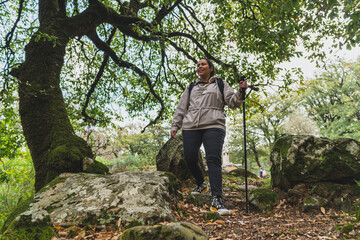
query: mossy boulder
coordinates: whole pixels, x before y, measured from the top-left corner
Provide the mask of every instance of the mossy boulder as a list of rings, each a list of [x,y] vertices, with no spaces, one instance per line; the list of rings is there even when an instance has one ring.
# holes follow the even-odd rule
[[[243,168],[238,168],[233,170],[232,170],[228,173],[226,174],[238,177],[245,177],[245,169]],[[247,171],[247,177],[257,179],[259,178],[256,174],[248,170]]]
[[[156,166],[158,171],[170,172],[174,174],[178,179],[182,180],[186,180],[192,178],[191,174],[187,167],[186,163],[184,159],[183,146],[182,136],[180,135],[174,139],[170,138],[160,150],[156,157]],[[198,156],[200,165],[204,171],[204,174],[207,175],[207,168],[203,157],[200,150]]]
[[[331,182],[345,184],[354,184],[354,179],[360,179],[360,143],[352,139],[346,139],[332,140],[325,138],[319,138],[312,136],[297,136],[291,135],[280,138],[276,141],[273,147],[270,160],[272,164],[271,173],[272,186],[287,190],[293,187],[297,184],[302,183]]]
[[[179,223],[170,223],[165,225],[145,226],[139,226],[135,227],[125,230],[118,240],[179,240],[205,240],[209,239],[208,237],[202,229],[190,223],[181,222]]]
[[[279,204],[279,199],[277,193],[270,190],[271,189],[265,188],[257,188],[249,192],[249,202],[259,210],[262,211],[271,211],[278,202]]]

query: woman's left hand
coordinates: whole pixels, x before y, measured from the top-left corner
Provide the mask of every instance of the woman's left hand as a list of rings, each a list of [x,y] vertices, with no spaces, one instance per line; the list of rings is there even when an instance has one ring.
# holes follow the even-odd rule
[[[239,87],[242,89],[247,89],[248,87],[247,81],[246,80],[244,81],[240,81],[239,83]]]
[[[171,138],[176,139],[176,135],[177,131],[173,130],[170,131],[171,137]]]

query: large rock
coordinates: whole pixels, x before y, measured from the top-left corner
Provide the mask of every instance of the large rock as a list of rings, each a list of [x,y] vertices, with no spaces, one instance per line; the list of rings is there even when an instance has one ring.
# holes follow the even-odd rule
[[[192,178],[192,176],[187,167],[186,163],[184,159],[183,146],[182,136],[180,135],[174,139],[170,138],[160,150],[156,157],[156,165],[158,171],[170,172],[174,174],[178,179],[183,180],[187,179]],[[199,150],[199,161],[201,166],[204,170],[205,176],[207,170],[202,156]]]
[[[360,143],[352,139],[340,139],[335,141],[324,138],[319,138],[312,136],[285,136],[277,141],[274,145],[271,155],[271,178],[273,187],[278,187],[282,189],[289,189],[300,183],[306,183],[329,182],[347,184],[354,184],[354,179],[360,179]]]
[[[190,223],[182,222],[178,223],[170,223],[165,225],[145,226],[139,226],[128,229],[119,237],[119,240],[165,240],[170,239],[193,240],[205,240],[209,239],[205,232],[200,228]]]
[[[158,172],[123,172],[111,175],[81,174],[62,174],[46,186],[40,191],[29,201],[19,209],[16,210],[17,215],[5,223],[3,230],[7,229],[6,234],[11,236],[19,234],[19,229],[15,226],[21,226],[21,231],[25,231],[26,224],[22,223],[25,218],[27,222],[35,223],[40,222],[42,226],[48,226],[44,222],[47,218],[52,225],[66,227],[70,226],[109,225],[113,224],[119,226],[119,220],[122,227],[127,227],[131,225],[151,225],[166,221],[170,221],[174,219],[172,212],[171,205],[176,203],[176,193],[180,184],[173,174]],[[13,220],[10,227],[8,227],[11,220]]]
[[[245,169],[243,168],[237,168],[233,170],[232,170],[226,174],[238,177],[245,177]],[[247,170],[247,177],[257,179],[259,179],[259,177],[254,173],[249,170]]]

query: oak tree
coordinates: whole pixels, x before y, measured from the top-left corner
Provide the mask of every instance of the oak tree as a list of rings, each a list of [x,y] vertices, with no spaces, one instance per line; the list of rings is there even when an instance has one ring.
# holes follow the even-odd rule
[[[259,0],[236,1],[232,0],[128,0],[0,0],[1,33],[0,56],[3,69],[1,73],[1,99],[14,95],[16,88],[19,99],[19,111],[24,135],[32,156],[36,173],[36,191],[63,172],[83,172],[83,159],[93,157],[93,153],[85,141],[76,135],[73,126],[75,122],[103,126],[110,123],[114,117],[121,120],[123,108],[132,116],[140,115],[149,119],[149,125],[169,117],[179,96],[188,83],[195,80],[194,65],[201,56],[211,59],[216,63],[217,72],[234,85],[239,75],[246,75],[253,85],[271,85],[276,80],[283,80],[282,86],[287,86],[291,81],[290,75],[285,74],[283,79],[278,79],[279,69],[274,66],[302,53],[296,50],[297,42],[303,42],[306,49],[312,51],[314,57],[321,57],[320,38],[335,34],[338,40],[335,44],[351,47],[359,41],[358,27],[359,13],[357,1],[321,0],[317,1]],[[94,170],[107,171],[100,164]],[[310,32],[317,32],[316,40],[310,36]]]

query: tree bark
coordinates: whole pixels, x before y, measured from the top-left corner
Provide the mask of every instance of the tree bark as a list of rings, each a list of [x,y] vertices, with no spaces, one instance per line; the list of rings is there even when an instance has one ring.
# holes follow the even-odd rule
[[[257,150],[255,146],[251,146],[250,148],[254,154],[255,158],[255,160],[259,168],[261,167],[261,165],[259,159],[259,155]]]
[[[46,10],[54,9],[54,5],[49,8],[49,2],[57,2],[55,1],[40,1],[39,12],[48,14],[39,14],[40,24],[39,31],[32,38],[29,43],[25,48],[26,53],[24,63],[11,73],[19,79],[19,92],[20,102],[19,109],[24,135],[30,150],[35,170],[35,190],[38,191],[44,186],[60,174],[66,172],[83,172],[83,161],[86,157],[93,158],[93,154],[86,141],[75,135],[73,128],[68,117],[64,100],[60,87],[60,75],[65,55],[65,50],[69,37],[64,31],[60,20],[54,14]],[[100,164],[100,172],[104,173],[108,171],[107,167]],[[43,6],[44,11],[40,11]],[[48,16],[52,16],[51,20]],[[49,38],[48,36],[56,38]]]

